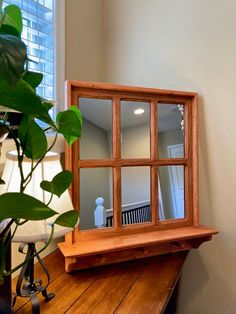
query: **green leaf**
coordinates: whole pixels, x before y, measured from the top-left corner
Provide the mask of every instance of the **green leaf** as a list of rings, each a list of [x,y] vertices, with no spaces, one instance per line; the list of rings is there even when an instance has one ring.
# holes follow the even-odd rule
[[[82,129],[82,116],[80,111],[77,107],[76,105],[73,105],[68,109],[76,113],[79,119],[81,126]],[[79,137],[73,136],[72,136],[64,134],[64,137],[66,141],[69,145],[72,145],[78,138]],[[81,133],[80,136],[81,138]]]
[[[40,83],[41,83],[43,78],[43,74],[41,73],[29,71],[28,71],[24,73],[23,79],[34,89],[36,89]]]
[[[76,105],[71,105],[73,106],[70,106],[69,110],[70,110],[76,113],[76,114],[80,121],[81,127],[82,125],[82,117],[81,112]]]
[[[64,170],[56,175],[52,180],[53,181],[45,181],[47,180],[42,181],[40,185],[42,189],[46,191],[56,195],[59,197],[67,190],[70,185],[72,181],[72,174],[70,171],[66,170]]]
[[[0,81],[6,81],[11,86],[15,86],[17,82],[20,78],[24,71],[24,66],[26,59],[27,54],[26,53],[26,48],[25,44],[21,40],[21,39],[15,36],[3,34],[0,34]]]
[[[0,195],[0,221],[9,218],[17,219],[36,220],[41,220],[46,219],[53,216],[57,213],[45,204],[33,197],[26,194],[20,193],[7,193]]]
[[[71,141],[80,138],[81,134],[82,120],[81,115],[79,110],[74,108],[76,106],[72,106],[72,109],[67,110],[63,112],[61,112],[57,114],[57,118],[58,132],[62,134],[65,138],[70,145]]]
[[[0,33],[11,35],[15,36],[19,38],[20,38],[20,36],[17,30],[11,26],[3,24],[0,29]]]
[[[22,148],[24,153],[25,153],[26,157],[30,158],[33,160],[39,159],[45,155],[47,151],[47,140],[44,132],[41,128],[30,116],[26,115],[25,114],[21,122],[18,133]]]
[[[5,32],[4,26],[6,26],[6,30],[7,28],[8,30],[7,34],[13,34],[13,35],[17,34],[19,38],[20,37],[22,32],[23,27],[21,10],[20,9],[18,6],[13,4],[14,5],[9,5],[4,8],[5,14],[5,16],[3,24],[1,30],[1,32]],[[9,33],[9,29],[11,31],[12,29],[12,32]]]
[[[54,107],[54,104],[50,102],[45,102],[44,100],[43,104],[44,108],[48,111],[47,112],[52,108]]]
[[[64,213],[57,217],[57,218],[54,223],[65,227],[74,228],[78,220],[78,212],[76,210],[72,210]]]
[[[0,29],[4,21],[5,16],[5,12],[0,6]]]
[[[78,138],[79,137],[72,136],[64,135],[64,137],[66,141],[69,145],[72,145]]]
[[[55,130],[56,128],[54,123],[43,104],[40,97],[36,93],[34,89],[25,81],[22,79],[17,83],[15,87],[10,87],[0,76],[0,105],[7,107],[31,116],[37,118],[53,127]]]

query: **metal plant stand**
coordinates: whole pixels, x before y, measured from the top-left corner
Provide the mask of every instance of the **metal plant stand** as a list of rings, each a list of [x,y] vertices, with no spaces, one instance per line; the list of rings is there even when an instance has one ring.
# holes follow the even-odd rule
[[[32,307],[32,314],[40,314],[40,307],[39,300],[37,294],[41,292],[43,296],[48,302],[56,295],[53,293],[47,293],[47,288],[50,282],[50,276],[48,271],[46,267],[43,263],[39,255],[35,255],[38,261],[46,274],[47,278],[47,284],[42,286],[42,279],[34,279],[34,257],[31,257],[37,252],[35,247],[35,243],[24,243],[19,245],[19,252],[26,255],[25,261],[29,260],[22,268],[19,275],[16,287],[16,293],[13,299],[13,308],[17,297],[27,297],[31,299]],[[26,254],[24,251],[24,250],[27,245],[28,248]]]

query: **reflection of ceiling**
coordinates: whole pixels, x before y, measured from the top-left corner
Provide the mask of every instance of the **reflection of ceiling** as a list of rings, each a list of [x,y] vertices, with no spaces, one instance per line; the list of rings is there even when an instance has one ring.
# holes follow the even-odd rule
[[[112,101],[110,100],[98,99],[80,98],[79,103],[80,108],[82,116],[94,124],[105,130],[111,130],[112,120]]]
[[[97,99],[80,98],[80,109],[83,117],[94,124],[105,130],[110,131],[112,124],[112,104],[111,100]],[[131,127],[143,124],[146,124],[150,122],[150,114],[149,107],[148,103],[141,102],[121,101],[121,128]],[[161,132],[175,129],[180,128],[180,125],[182,117],[177,105],[163,104],[158,104],[158,112],[159,116],[158,123],[158,131]],[[144,113],[140,115],[135,115],[134,111],[139,108],[144,108]]]
[[[178,109],[178,105],[174,104],[160,104],[159,102],[158,107],[158,132],[171,131],[169,130],[181,129],[181,123],[182,117],[181,113]]]

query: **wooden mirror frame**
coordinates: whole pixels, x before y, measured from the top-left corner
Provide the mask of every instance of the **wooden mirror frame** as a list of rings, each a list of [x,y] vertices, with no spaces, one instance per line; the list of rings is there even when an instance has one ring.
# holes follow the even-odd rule
[[[124,86],[102,83],[75,81],[67,81],[66,85],[67,97],[67,107],[77,104],[79,107],[79,98],[89,98],[108,99],[112,101],[112,159],[100,159],[80,160],[79,142],[74,143],[71,149],[67,145],[65,157],[67,169],[73,171],[73,181],[71,191],[72,200],[75,208],[80,211],[80,169],[85,168],[111,167],[113,174],[113,208],[114,222],[112,227],[100,229],[85,230],[81,231],[79,226],[70,234],[66,236],[66,241],[59,246],[66,259],[66,271],[138,258],[190,249],[198,246],[203,242],[211,239],[212,235],[217,233],[217,230],[199,225],[199,200],[198,157],[198,97],[197,93]],[[121,167],[146,166],[150,167],[151,213],[151,222],[131,225],[122,225],[121,214]],[[120,105],[121,100],[146,102],[150,104],[150,158],[121,159]],[[158,220],[158,166],[172,166],[180,165],[184,167],[185,215],[183,219]],[[175,104],[180,104],[184,106],[184,158],[158,158],[158,103]]]

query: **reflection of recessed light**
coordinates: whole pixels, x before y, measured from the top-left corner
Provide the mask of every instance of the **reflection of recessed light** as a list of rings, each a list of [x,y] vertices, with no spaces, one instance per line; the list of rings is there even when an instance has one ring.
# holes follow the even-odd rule
[[[135,114],[139,115],[144,113],[144,109],[140,108],[138,110],[137,108],[134,112],[134,114]]]

